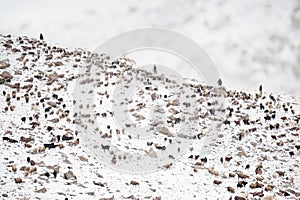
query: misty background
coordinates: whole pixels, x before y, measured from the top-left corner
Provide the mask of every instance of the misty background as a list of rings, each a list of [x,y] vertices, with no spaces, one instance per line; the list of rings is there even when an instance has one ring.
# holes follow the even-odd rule
[[[208,1],[194,0],[162,1],[132,0],[125,1],[120,0],[104,1],[95,0],[91,1],[61,1],[57,0],[49,1],[41,1],[35,0],[19,1],[0,0],[0,34],[26,35],[26,36],[38,38],[40,33],[43,33],[45,40],[51,43],[93,50],[104,41],[117,34],[138,28],[151,27],[158,27],[171,29],[183,34],[194,40],[203,47],[214,62],[221,76],[226,87],[254,91],[262,84],[265,91],[300,96],[300,1],[296,0],[279,1],[263,0],[244,1],[234,0],[218,0]]]

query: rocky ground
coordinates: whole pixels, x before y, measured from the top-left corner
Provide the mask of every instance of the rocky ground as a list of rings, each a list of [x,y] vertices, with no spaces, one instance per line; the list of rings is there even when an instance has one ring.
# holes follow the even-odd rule
[[[151,72],[136,68],[136,64],[127,57],[111,63],[107,55],[95,55],[85,50],[52,45],[42,40],[0,35],[0,110],[1,139],[0,152],[0,191],[2,199],[192,199],[300,199],[299,153],[300,155],[300,109],[299,102],[295,97],[255,92],[239,91],[226,89],[221,86],[213,87],[191,80],[182,81]],[[119,99],[127,87],[120,87],[117,94],[113,90],[121,82],[125,86],[134,83],[139,86],[136,94],[123,99]],[[139,133],[132,133],[138,127],[151,134],[151,138],[145,137],[141,139]],[[179,137],[189,141],[187,148],[183,149],[177,148]],[[154,105],[156,115],[149,121],[149,108]],[[159,158],[165,158],[153,168],[146,168]],[[129,167],[131,162],[137,162],[140,166],[135,168]],[[93,65],[97,69],[98,77],[93,77]],[[208,146],[206,155],[200,147],[204,145]],[[140,154],[141,163],[131,155]],[[131,173],[141,169],[145,169],[146,173]],[[115,113],[123,107],[125,112]],[[94,98],[91,102],[86,101],[90,96]],[[91,140],[95,135],[102,139]],[[180,128],[182,123],[186,125],[185,129]],[[130,124],[125,116],[130,116]],[[119,124],[113,122],[117,117]],[[186,102],[181,102],[183,95]],[[169,148],[176,146],[176,151]],[[176,92],[167,93],[171,89]]]

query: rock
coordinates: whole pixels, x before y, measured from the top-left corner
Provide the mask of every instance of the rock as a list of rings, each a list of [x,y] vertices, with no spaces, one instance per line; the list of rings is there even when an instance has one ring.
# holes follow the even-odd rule
[[[296,196],[296,197],[300,197],[300,191],[298,192],[295,191],[291,189],[287,189],[286,192],[288,192]]]
[[[53,82],[58,80],[59,75],[55,72],[54,73],[47,76],[49,79],[46,84],[49,85],[51,85]]]
[[[75,179],[77,179],[73,172],[71,171],[66,172],[68,173],[64,173],[64,178],[68,180]]]
[[[47,191],[47,189],[46,188],[42,188],[36,191],[38,193],[46,193]]]
[[[150,148],[149,151],[146,151],[147,155],[148,155],[153,158],[157,158],[158,157],[157,153],[152,149],[154,148]]]
[[[16,70],[15,73],[15,75],[22,75],[23,74],[21,70]]]
[[[171,108],[170,107],[169,112],[172,113],[174,115],[178,114],[180,112],[176,110],[177,109]]]
[[[78,156],[78,157],[81,161],[88,162],[88,159],[82,156]]]
[[[240,196],[236,196],[235,195],[234,200],[246,200],[246,198]]]
[[[0,69],[4,69],[10,66],[9,61],[7,60],[3,60],[1,61],[0,62]]]
[[[96,194],[93,192],[88,192],[85,194],[91,195],[89,196],[94,196]]]
[[[3,71],[0,75],[2,78],[7,79],[9,80],[13,78],[13,77],[9,72],[5,71]]]
[[[8,195],[4,193],[4,194],[1,195],[4,197],[8,197]]]
[[[173,135],[169,130],[167,127],[163,126],[164,127],[158,127],[157,130],[158,132],[167,136],[172,137],[173,137]]]

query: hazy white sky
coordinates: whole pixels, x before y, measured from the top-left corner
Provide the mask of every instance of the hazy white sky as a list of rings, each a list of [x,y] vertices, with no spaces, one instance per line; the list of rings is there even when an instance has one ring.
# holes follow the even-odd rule
[[[108,38],[121,32],[143,27],[162,27],[169,28],[184,34],[203,46],[209,55],[214,61],[226,85],[232,88],[254,90],[262,83],[267,91],[300,95],[300,2],[296,0],[284,1],[271,1],[263,0],[245,1],[231,0],[197,1],[186,0],[174,1],[158,1],[136,0],[124,1],[120,0],[104,1],[57,1],[40,1],[36,0],[18,1],[0,0],[0,33],[4,34],[25,35],[36,38],[42,32],[46,40],[52,43],[57,43],[65,45],[86,48],[92,50]]]

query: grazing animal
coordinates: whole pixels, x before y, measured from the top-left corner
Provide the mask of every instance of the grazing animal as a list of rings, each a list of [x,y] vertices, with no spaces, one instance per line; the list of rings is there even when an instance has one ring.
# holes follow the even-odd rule
[[[18,141],[16,140],[5,136],[4,138],[3,136],[3,141],[7,141],[11,143],[18,143]]]
[[[207,158],[205,157],[203,158],[201,158],[200,161],[204,163],[207,163]]]
[[[259,87],[259,92],[261,98],[262,96],[262,83]]]
[[[215,180],[212,182],[217,185],[220,185],[222,182],[223,181]]]
[[[68,141],[73,139],[73,137],[68,137],[70,136],[63,135],[62,138],[63,141]]]
[[[263,104],[261,102],[260,104],[260,110],[264,110],[265,108]]]
[[[275,102],[276,102],[275,98],[271,95],[269,95],[270,99]]]
[[[51,144],[44,144],[44,147],[49,149],[54,148],[55,148],[59,145],[55,145],[54,143],[49,143]]]
[[[18,170],[17,169],[16,165],[14,165],[12,166],[12,170],[14,173]]]
[[[59,135],[56,136],[58,142],[60,142],[61,136]]]
[[[157,68],[155,64],[153,68],[153,73],[156,74],[157,74]]]
[[[271,138],[275,140],[277,140],[277,139],[276,135],[271,135]]]
[[[47,129],[48,131],[52,131],[54,129],[50,126],[48,126]]]
[[[17,183],[18,184],[23,182],[24,181],[20,178],[15,178],[15,183]]]
[[[105,145],[101,144],[101,146],[104,151],[107,150],[109,151],[110,147],[110,145]]]
[[[57,177],[57,173],[58,173],[55,169],[53,173],[55,180]]]
[[[220,77],[217,82],[219,86],[222,86],[222,81]]]
[[[234,193],[235,191],[236,190],[232,187],[228,186],[227,189],[228,192]]]
[[[243,123],[246,125],[250,125],[249,120],[250,119],[243,119]]]
[[[224,123],[226,125],[230,125],[230,121],[229,120],[225,120]]]
[[[156,145],[156,147],[155,145],[156,149],[160,150],[164,150],[162,151],[166,150],[166,147],[164,146],[160,146]]]
[[[39,176],[46,176],[48,179],[50,177],[50,173],[48,172],[42,174]]]
[[[23,136],[21,136],[20,139],[21,142],[30,143],[28,142],[34,141],[34,138],[30,137],[26,138]]]
[[[239,188],[245,187],[244,186],[244,184],[243,186],[242,181],[238,181],[237,186]]]
[[[138,185],[140,184],[136,181],[133,180],[129,183],[132,185]]]
[[[34,160],[30,160],[30,163],[33,167],[35,165],[35,161]]]
[[[265,121],[271,121],[271,117],[268,115],[267,115],[264,117]]]

